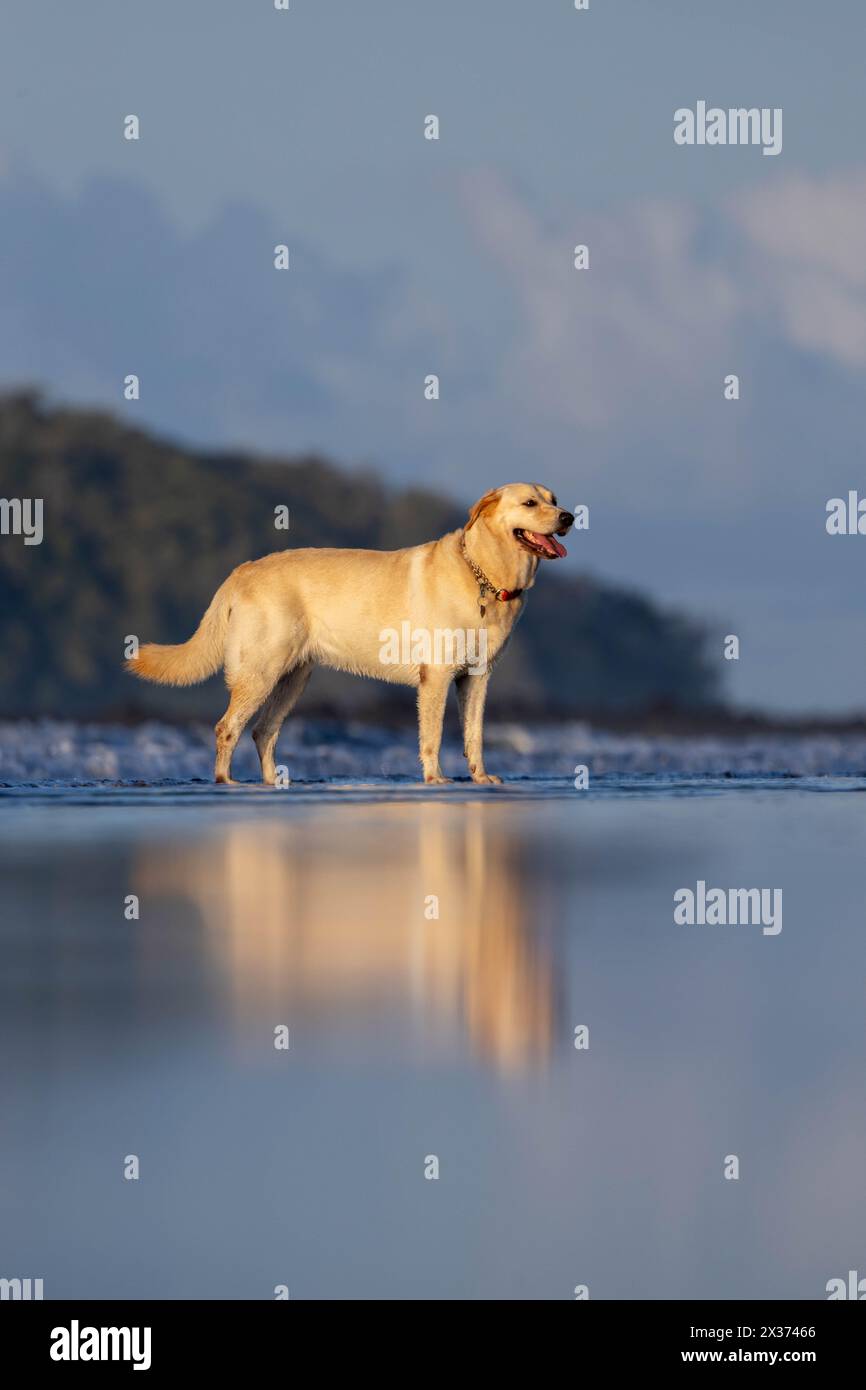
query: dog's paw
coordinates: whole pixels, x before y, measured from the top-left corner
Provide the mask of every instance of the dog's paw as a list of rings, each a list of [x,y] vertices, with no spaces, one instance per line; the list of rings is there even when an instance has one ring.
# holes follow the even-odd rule
[[[441,775],[434,775],[425,775],[424,779],[425,785],[442,785],[451,784],[453,779],[445,777]]]
[[[496,775],[484,773],[482,774],[472,774],[472,781],[478,785],[502,785],[502,778]]]

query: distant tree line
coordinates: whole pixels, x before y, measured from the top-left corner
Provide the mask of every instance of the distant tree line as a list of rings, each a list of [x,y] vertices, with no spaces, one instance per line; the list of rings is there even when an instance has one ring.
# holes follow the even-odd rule
[[[17,535],[0,535],[0,715],[214,718],[222,702],[212,683],[185,692],[133,684],[123,671],[124,638],[174,642],[189,637],[217,586],[236,564],[282,547],[343,546],[392,549],[424,542],[462,524],[466,511],[452,500],[421,488],[391,489],[372,472],[348,472],[315,455],[287,459],[194,451],[120,422],[107,413],[47,405],[33,390],[0,396],[0,498],[43,498],[44,540],[27,547]],[[491,686],[490,715],[495,718],[638,713],[658,707],[685,713],[719,704],[717,666],[707,660],[707,633],[700,624],[659,609],[648,598],[580,576],[546,572]],[[412,692],[318,671],[299,712],[354,714],[411,711]],[[290,530],[274,530],[275,508],[290,508]]]

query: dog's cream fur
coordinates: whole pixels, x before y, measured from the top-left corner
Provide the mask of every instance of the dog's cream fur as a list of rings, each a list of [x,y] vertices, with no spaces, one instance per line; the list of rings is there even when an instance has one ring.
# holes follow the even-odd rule
[[[479,583],[461,550],[461,537],[472,560],[498,589],[527,591],[533,584],[539,560],[514,534],[518,528],[546,535],[563,534],[574,518],[560,510],[551,491],[537,484],[512,484],[489,492],[472,508],[465,528],[423,545],[391,552],[310,548],[277,552],[239,566],[218,589],[193,637],[177,647],[146,644],[127,664],[132,673],[151,681],[181,686],[200,682],[222,667],[231,696],[228,708],[216,727],[215,781],[230,782],[231,755],[248,720],[261,709],[253,734],[266,784],[275,782],[274,750],[282,723],[300,696],[315,664],[415,687],[418,692],[420,758],[426,783],[444,783],[439,761],[443,718],[449,684],[456,682],[466,757],[475,783],[500,782],[485,771],[482,748],[483,712],[490,669],[504,648],[523,607],[524,597],[501,602],[488,592],[483,619],[479,611]],[[386,665],[381,660],[382,630],[399,630],[405,621],[416,631],[487,629],[486,669],[477,675],[455,665]]]

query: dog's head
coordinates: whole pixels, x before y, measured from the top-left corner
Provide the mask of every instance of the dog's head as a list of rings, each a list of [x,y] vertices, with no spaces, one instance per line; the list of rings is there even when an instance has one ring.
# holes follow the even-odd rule
[[[465,530],[482,523],[503,541],[518,546],[538,558],[554,559],[563,557],[568,553],[555,537],[565,535],[574,522],[574,515],[560,508],[551,489],[538,484],[516,483],[495,489],[487,493],[472,507]]]

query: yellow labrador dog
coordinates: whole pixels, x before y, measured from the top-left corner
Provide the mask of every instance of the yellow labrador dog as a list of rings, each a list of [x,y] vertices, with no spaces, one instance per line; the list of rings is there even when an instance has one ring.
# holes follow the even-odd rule
[[[464,528],[432,542],[392,552],[317,548],[280,551],[239,566],[218,589],[195,634],[180,646],[146,644],[126,665],[145,680],[180,686],[198,683],[223,667],[231,702],[216,727],[215,781],[229,784],[232,754],[247,722],[260,709],[253,733],[265,784],[275,783],[274,750],[282,724],[300,696],[315,664],[411,686],[418,690],[420,759],[426,784],[445,783],[438,760],[448,687],[456,683],[466,757],[475,783],[497,783],[502,780],[485,772],[482,747],[483,713],[490,671],[510,638],[541,559],[556,559],[567,553],[557,539],[573,525],[573,515],[560,509],[551,490],[538,484],[510,484],[487,493],[472,508]]]

